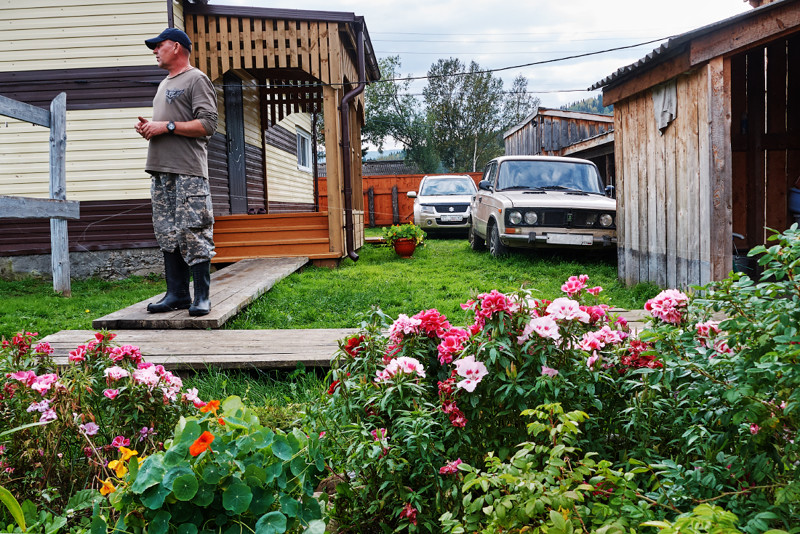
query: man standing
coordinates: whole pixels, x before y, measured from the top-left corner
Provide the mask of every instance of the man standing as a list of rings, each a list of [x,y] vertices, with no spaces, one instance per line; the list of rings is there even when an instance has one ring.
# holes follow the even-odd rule
[[[148,305],[148,312],[157,313],[188,308],[191,317],[209,314],[210,260],[214,256],[213,230],[213,215],[208,175],[207,148],[210,137],[216,131],[217,119],[216,95],[212,83],[204,73],[190,65],[189,60],[192,44],[187,34],[176,28],[167,28],[160,35],[144,42],[155,54],[158,67],[168,70],[168,75],[160,84],[153,102],[153,120],[140,117],[135,129],[149,144],[146,171],[152,176],[151,189],[154,231],[164,256],[167,291],[164,299]],[[189,293],[189,276],[194,276],[194,300]]]

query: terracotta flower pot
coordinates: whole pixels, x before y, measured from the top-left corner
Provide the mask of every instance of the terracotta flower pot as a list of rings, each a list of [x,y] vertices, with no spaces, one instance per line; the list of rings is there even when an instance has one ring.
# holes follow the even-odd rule
[[[394,242],[394,248],[396,253],[402,258],[410,258],[413,254],[416,247],[416,241],[412,239],[399,239]]]

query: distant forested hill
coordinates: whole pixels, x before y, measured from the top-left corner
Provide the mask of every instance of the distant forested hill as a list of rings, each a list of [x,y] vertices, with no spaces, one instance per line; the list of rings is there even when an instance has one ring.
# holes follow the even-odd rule
[[[608,106],[604,107],[602,104],[602,95],[598,95],[597,97],[590,99],[584,99],[561,107],[562,110],[585,112],[604,114],[609,115],[613,115],[613,106]]]

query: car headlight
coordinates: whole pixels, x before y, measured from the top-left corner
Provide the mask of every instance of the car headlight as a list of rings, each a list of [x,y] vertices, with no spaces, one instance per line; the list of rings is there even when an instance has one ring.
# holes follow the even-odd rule
[[[431,215],[435,214],[435,210],[433,206],[427,205],[421,205],[420,208],[420,213],[422,214],[426,214]]]
[[[526,224],[529,225],[535,225],[538,221],[538,216],[536,212],[532,211],[529,211],[525,213],[524,218]]]
[[[602,214],[599,219],[600,225],[604,227],[608,227],[612,225],[614,221],[613,216],[609,214]]]
[[[510,223],[516,225],[520,224],[522,221],[522,214],[518,211],[511,211],[508,213],[509,221]]]

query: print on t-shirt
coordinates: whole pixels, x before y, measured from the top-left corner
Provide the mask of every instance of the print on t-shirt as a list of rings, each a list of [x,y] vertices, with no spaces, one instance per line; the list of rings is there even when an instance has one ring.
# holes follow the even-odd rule
[[[167,89],[166,92],[166,98],[168,103],[170,103],[184,93],[184,89]]]

